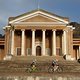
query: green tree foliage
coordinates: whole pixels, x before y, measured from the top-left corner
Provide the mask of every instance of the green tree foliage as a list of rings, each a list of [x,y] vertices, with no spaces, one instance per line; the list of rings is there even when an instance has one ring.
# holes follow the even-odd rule
[[[72,26],[76,28],[73,30],[73,37],[76,38],[80,38],[80,24],[76,22],[71,22],[70,25],[74,25]]]

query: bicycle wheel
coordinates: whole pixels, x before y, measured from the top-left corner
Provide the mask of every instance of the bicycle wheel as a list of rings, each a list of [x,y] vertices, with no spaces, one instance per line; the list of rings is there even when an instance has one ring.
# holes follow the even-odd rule
[[[27,68],[26,71],[26,72],[31,73],[32,72],[31,68]]]
[[[57,67],[59,68],[55,71],[59,72],[62,72],[64,70],[60,67]]]
[[[24,71],[27,72],[28,72],[28,68]]]
[[[53,73],[54,71],[54,69],[51,65],[48,69],[49,74],[50,73]]]
[[[33,70],[34,69],[30,68],[28,69],[31,74],[33,71]]]
[[[35,68],[34,72],[38,72],[39,71],[38,68]]]

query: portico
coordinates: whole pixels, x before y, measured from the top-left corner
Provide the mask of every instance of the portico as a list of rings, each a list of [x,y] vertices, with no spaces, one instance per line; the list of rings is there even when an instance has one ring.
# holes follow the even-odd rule
[[[67,37],[66,37],[67,35],[65,30],[59,30],[55,29],[51,30],[45,29],[46,30],[41,29],[43,30],[32,29],[30,30],[26,29],[16,30],[18,29],[14,30],[10,33],[12,33],[11,41],[12,39],[11,43],[12,41],[11,48],[11,54],[14,55],[18,56],[19,53],[21,53],[19,56],[31,56],[29,55],[33,56],[37,56],[37,52],[39,51],[36,51],[38,46],[39,49],[40,47],[40,53],[41,55],[39,56],[54,56],[62,54],[60,55],[66,55],[67,53],[67,44],[66,46],[67,42]],[[18,41],[16,41],[17,38],[21,38],[20,39],[21,43]],[[28,36],[30,37],[30,42],[27,41],[28,39],[27,35]],[[18,47],[17,46],[16,44],[18,43],[20,43],[20,47],[19,44],[18,45]],[[19,48],[22,49],[18,52],[18,49]],[[60,43],[61,42],[62,42],[63,40],[64,44]],[[17,32],[19,34],[21,34],[17,36]],[[27,45],[28,42],[28,47],[26,47]],[[31,35],[28,34],[31,33]],[[16,35],[17,37],[16,39]],[[30,53],[29,51],[30,49]]]

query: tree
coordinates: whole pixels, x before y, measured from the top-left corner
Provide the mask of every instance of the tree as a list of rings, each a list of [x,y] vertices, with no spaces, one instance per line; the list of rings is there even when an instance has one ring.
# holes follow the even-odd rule
[[[80,24],[76,22],[71,22],[70,25],[74,25],[72,26],[76,28],[73,30],[73,37],[76,38],[80,38]]]

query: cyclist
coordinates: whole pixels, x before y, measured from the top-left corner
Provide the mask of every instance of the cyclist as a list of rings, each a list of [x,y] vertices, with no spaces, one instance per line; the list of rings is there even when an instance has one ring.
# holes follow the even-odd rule
[[[51,66],[48,68],[48,72],[52,73],[53,72],[57,71],[58,72],[62,72],[63,71],[62,66],[61,68],[57,62],[59,60],[52,60]]]
[[[52,64],[53,67],[58,65],[55,59],[54,61],[53,59]]]
[[[32,61],[31,66],[32,67],[36,67],[36,59]]]
[[[32,61],[31,66],[32,71],[35,71],[37,67],[36,66],[36,59]]]

